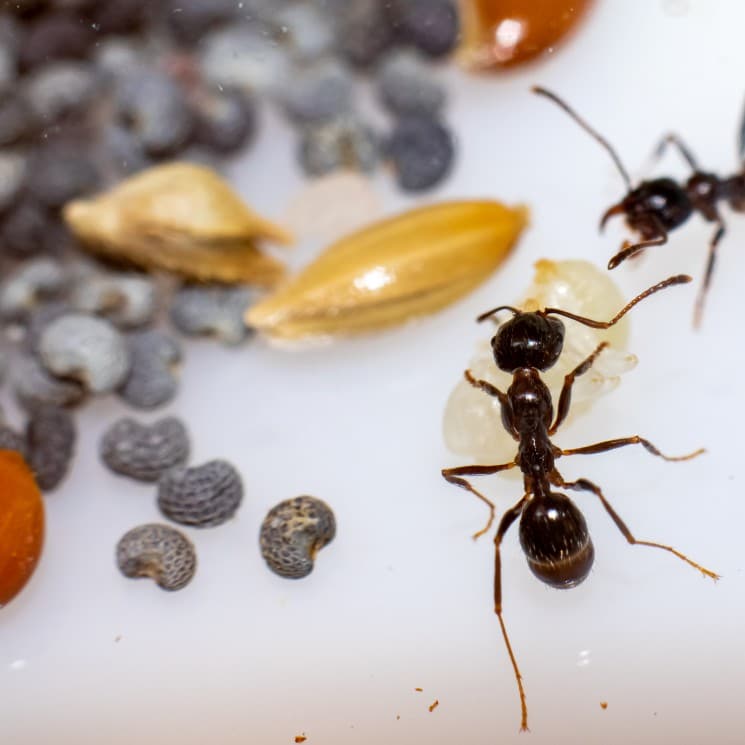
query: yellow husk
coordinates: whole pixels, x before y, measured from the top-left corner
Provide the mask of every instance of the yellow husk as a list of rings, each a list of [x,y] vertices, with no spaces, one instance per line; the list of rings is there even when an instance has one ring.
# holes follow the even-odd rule
[[[334,243],[300,274],[290,279],[273,294],[249,309],[246,315],[247,324],[271,336],[285,339],[355,333],[398,324],[410,318],[434,312],[461,297],[485,280],[505,258],[527,221],[527,208],[510,208],[493,201],[464,201],[443,203],[412,210],[359,231]]]
[[[64,207],[63,215],[74,234],[92,251],[150,268],[164,269],[196,279],[230,282],[246,282],[271,286],[281,278],[285,269],[280,262],[259,252],[254,241],[264,238],[285,244],[292,241],[290,234],[250,210],[225,182],[208,168],[188,163],[173,163],[148,169],[123,182],[110,191],[89,200],[75,200]]]

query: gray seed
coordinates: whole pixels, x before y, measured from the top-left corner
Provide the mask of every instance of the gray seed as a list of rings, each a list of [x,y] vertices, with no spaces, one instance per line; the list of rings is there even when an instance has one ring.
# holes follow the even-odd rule
[[[193,121],[192,114],[182,89],[167,76],[151,69],[145,72],[132,74],[122,80],[118,90],[118,111],[125,121],[130,122],[141,140],[146,151],[152,155],[165,155],[175,152],[186,144],[192,131]]]
[[[135,408],[150,409],[163,405],[174,397],[178,389],[178,381],[176,370],[177,363],[181,360],[181,351],[177,342],[170,336],[158,330],[150,330],[127,335],[131,364],[130,372],[118,392],[125,401]]]
[[[175,522],[200,528],[220,525],[233,516],[240,505],[243,497],[243,487],[240,475],[232,465],[222,460],[213,460],[199,467],[174,469],[163,475],[158,484],[158,506],[164,515]]]
[[[245,311],[250,304],[252,293],[249,288],[201,285],[188,285],[181,288],[174,294],[170,311],[172,323],[182,334],[193,336],[210,335],[227,344],[238,344],[249,334],[243,319]]]
[[[307,129],[301,143],[300,152],[300,161],[306,173],[311,176],[320,176],[340,168],[345,168],[367,172],[373,171],[380,157],[378,138],[372,130],[353,117],[343,117],[337,120]]]
[[[47,207],[59,208],[69,201],[77,197],[94,192],[100,184],[100,173],[94,161],[94,154],[89,145],[71,141],[60,141],[36,149],[30,158],[27,188],[30,194]]]
[[[35,407],[31,412],[26,431],[26,437],[29,465],[34,473],[38,486],[44,491],[50,491],[58,485],[68,472],[75,451],[76,430],[73,418],[68,410],[48,405]]]
[[[36,119],[31,107],[23,96],[11,92],[3,92],[0,102],[0,146],[5,146],[13,144],[32,135],[36,124]]]
[[[270,510],[262,524],[260,534],[261,553],[271,570],[282,577],[297,579],[307,576],[313,569],[316,553],[334,539],[336,531],[336,524],[333,512],[325,502],[310,496],[300,496],[280,503]]]
[[[101,458],[108,467],[115,472],[141,481],[150,482],[156,481],[169,469],[185,464],[189,457],[190,447],[188,435],[184,424],[176,418],[168,417],[149,425],[141,424],[130,418],[120,419],[107,430],[102,439],[100,449]]]
[[[374,64],[380,57],[395,41],[394,31],[389,21],[389,10],[390,2],[382,2],[378,0],[327,0],[327,13],[335,20],[337,45],[342,55],[355,65],[363,68]]]
[[[11,207],[23,187],[26,174],[26,166],[27,160],[25,156],[18,152],[4,151],[0,151],[0,213]]]
[[[349,112],[351,108],[354,88],[354,81],[348,69],[336,60],[323,60],[318,63],[300,70],[288,80],[280,94],[280,99],[287,114],[290,118],[302,124],[313,124],[334,119]]]
[[[142,275],[111,274],[87,277],[77,284],[72,292],[71,303],[75,310],[103,315],[121,328],[132,328],[149,323],[153,318],[156,308],[155,286],[152,280]]]
[[[124,127],[117,124],[106,125],[101,134],[101,140],[98,157],[113,180],[133,174],[150,166],[150,161],[138,136]]]
[[[430,66],[421,55],[409,50],[401,50],[388,55],[378,69],[378,83],[380,96],[385,106],[395,114],[400,115],[423,113],[428,114],[436,114],[442,107],[445,100],[445,89],[437,80]]]
[[[274,17],[274,24],[280,31],[280,41],[288,45],[295,60],[299,62],[305,62],[316,59],[328,51],[334,42],[334,32],[328,17],[310,3],[291,5],[279,11]]]
[[[47,123],[55,122],[61,117],[81,110],[91,101],[98,91],[99,79],[94,69],[86,63],[78,62],[55,62],[40,69],[27,79],[26,92],[31,108],[40,119]]]
[[[97,67],[104,77],[110,80],[115,80],[141,70],[144,51],[139,46],[124,38],[114,37],[100,42],[97,46],[94,57]]]
[[[222,154],[230,154],[244,147],[254,136],[257,124],[256,103],[253,98],[242,91],[234,89],[211,91],[206,95],[205,100],[199,102],[195,137],[197,142]]]
[[[19,452],[25,459],[27,455],[25,438],[3,422],[0,426],[0,450],[13,450]]]
[[[202,50],[201,67],[206,80],[216,86],[227,88],[239,88],[249,92],[266,92],[280,89],[289,77],[289,64],[284,50],[250,26],[236,26],[209,33],[204,36],[200,45]]]
[[[22,406],[29,410],[48,405],[61,406],[74,406],[82,401],[85,396],[85,391],[82,385],[76,381],[59,379],[49,374],[36,358],[25,356],[16,361],[13,372],[13,387],[15,395]]]
[[[71,309],[68,302],[64,300],[53,300],[38,305],[30,313],[25,321],[26,330],[24,341],[24,350],[37,356],[38,352],[39,341],[43,332],[48,325],[57,318],[70,312]]]
[[[167,7],[166,21],[177,40],[187,45],[194,44],[204,37],[205,33],[214,26],[231,21],[240,13],[250,15],[250,9],[244,7],[244,3],[233,0],[169,0]]]
[[[0,286],[0,318],[7,320],[15,320],[26,316],[37,307],[41,300],[55,296],[65,289],[67,282],[66,272],[61,264],[51,259],[37,259],[23,265],[8,277]]]
[[[186,536],[169,526],[158,524],[147,524],[131,529],[119,540],[116,550],[116,559],[119,570],[128,578],[150,577],[163,589],[173,591],[181,589],[189,583],[195,574],[197,560],[193,545]]]
[[[130,368],[130,357],[127,345],[123,337],[112,324],[107,321],[80,313],[69,313],[54,320],[43,330],[39,343],[39,353],[43,364],[52,374],[79,380],[93,393],[111,392],[123,382]]]

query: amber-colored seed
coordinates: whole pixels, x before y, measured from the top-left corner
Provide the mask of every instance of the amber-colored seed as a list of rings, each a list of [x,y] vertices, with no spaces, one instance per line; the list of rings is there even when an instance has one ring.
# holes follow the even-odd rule
[[[460,0],[462,27],[461,43],[457,53],[458,62],[471,71],[483,71],[516,65],[530,60],[543,53],[551,54],[558,43],[578,25],[594,0]]]
[[[27,464],[18,452],[0,449],[0,608],[6,604],[17,595],[29,580],[35,569],[42,551],[44,532],[44,507],[41,493]]]
[[[491,200],[445,202],[415,209],[373,224],[335,242],[299,274],[285,283],[274,293],[248,309],[245,318],[247,324],[274,338],[289,339],[350,334],[374,330],[402,323],[412,318],[435,312],[465,295],[485,280],[505,259],[527,221],[527,208],[512,208]]]

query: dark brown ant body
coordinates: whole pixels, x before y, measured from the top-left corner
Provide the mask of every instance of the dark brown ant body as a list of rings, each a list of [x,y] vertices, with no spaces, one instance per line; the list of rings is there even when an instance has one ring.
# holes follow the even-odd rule
[[[691,151],[676,134],[667,134],[654,151],[654,157],[659,159],[668,145],[675,146],[693,172],[684,185],[665,177],[642,181],[638,186],[633,187],[630,177],[612,146],[559,97],[547,89],[537,86],[532,88],[533,92],[548,98],[559,106],[608,151],[624,180],[628,191],[621,201],[607,209],[600,221],[601,231],[610,217],[623,215],[629,228],[640,237],[637,242],[625,241],[620,250],[609,260],[608,269],[612,269],[649,246],[663,245],[667,242],[669,233],[687,221],[692,214],[698,213],[708,222],[715,223],[716,227],[710,243],[703,281],[696,302],[694,314],[694,325],[699,326],[702,316],[705,297],[710,285],[716,258],[717,247],[725,231],[725,225],[718,208],[718,203],[725,202],[736,212],[745,212],[745,171],[725,178],[701,170]],[[745,155],[745,121],[740,138],[740,156]]]
[[[524,493],[521,499],[502,516],[495,538],[495,576],[494,593],[495,609],[517,682],[521,707],[521,730],[527,729],[527,705],[521,676],[502,617],[500,546],[507,529],[520,517],[519,538],[530,569],[538,579],[556,588],[571,588],[583,582],[593,565],[594,551],[585,520],[581,512],[565,494],[554,491],[554,487],[592,492],[599,498],[606,511],[629,543],[660,548],[673,554],[715,580],[719,576],[694,562],[670,546],[636,539],[596,485],[584,478],[566,482],[556,468],[555,461],[561,456],[598,453],[639,443],[650,453],[669,461],[684,461],[702,454],[702,449],[681,457],[664,456],[649,440],[638,436],[609,440],[578,448],[560,449],[550,439],[565,419],[570,409],[572,387],[576,378],[588,371],[608,342],[603,342],[580,364],[565,377],[555,418],[551,394],[539,375],[557,363],[563,349],[564,325],[556,316],[562,316],[594,328],[605,329],[613,325],[641,300],[669,286],[690,282],[690,276],[678,275],[657,284],[636,297],[608,322],[595,321],[555,308],[526,312],[507,306],[501,306],[479,316],[480,322],[503,310],[511,311],[514,317],[500,326],[490,342],[497,367],[514,377],[506,393],[484,380],[478,380],[467,370],[464,375],[470,384],[499,400],[503,425],[518,443],[517,455],[511,462],[497,465],[474,465],[443,469],[442,474],[447,481],[468,490],[489,507],[490,515],[486,526],[474,535],[474,539],[488,531],[495,517],[495,505],[470,484],[463,476],[485,475],[519,467],[523,474]]]

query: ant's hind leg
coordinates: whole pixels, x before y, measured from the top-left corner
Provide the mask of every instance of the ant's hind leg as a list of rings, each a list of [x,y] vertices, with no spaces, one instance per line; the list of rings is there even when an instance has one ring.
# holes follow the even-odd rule
[[[588,371],[602,350],[609,346],[608,342],[601,342],[592,353],[573,370],[565,376],[557,408],[557,413],[555,421],[549,430],[549,435],[553,435],[557,430],[566,417],[569,411],[571,403],[571,392],[575,379]]]
[[[590,454],[594,454],[608,451],[629,445],[640,444],[650,453],[667,461],[675,462],[690,460],[704,453],[706,448],[700,448],[693,452],[682,456],[669,456],[665,455],[650,442],[646,439],[637,435],[629,437],[609,440],[578,448],[566,449],[560,450],[561,455]]]
[[[709,248],[707,262],[703,281],[696,300],[694,312],[694,327],[698,328],[701,322],[705,298],[710,285],[716,258],[716,251],[719,243],[725,232],[725,227],[722,221],[719,220],[717,228],[710,243]]]
[[[470,492],[487,505],[489,509],[489,518],[484,528],[473,534],[473,538],[476,539],[488,531],[493,523],[495,515],[495,505],[486,497],[477,490],[465,479],[461,476],[468,475],[487,475],[495,473],[515,467],[516,463],[513,461],[508,463],[496,465],[474,465],[443,469],[441,473],[448,482],[465,489]]]
[[[697,162],[691,151],[678,135],[674,133],[668,133],[661,139],[655,148],[650,159],[651,163],[653,164],[662,157],[668,146],[674,146],[686,162],[693,171],[698,171],[699,167]]]
[[[569,489],[589,491],[595,494],[600,500],[603,506],[630,545],[640,545],[658,548],[671,553],[699,571],[705,576],[711,578],[715,581],[721,577],[714,572],[705,568],[670,546],[654,542],[637,540],[626,525],[607,500],[598,486],[585,479],[579,479],[573,482],[566,482],[562,479],[559,485]]]

